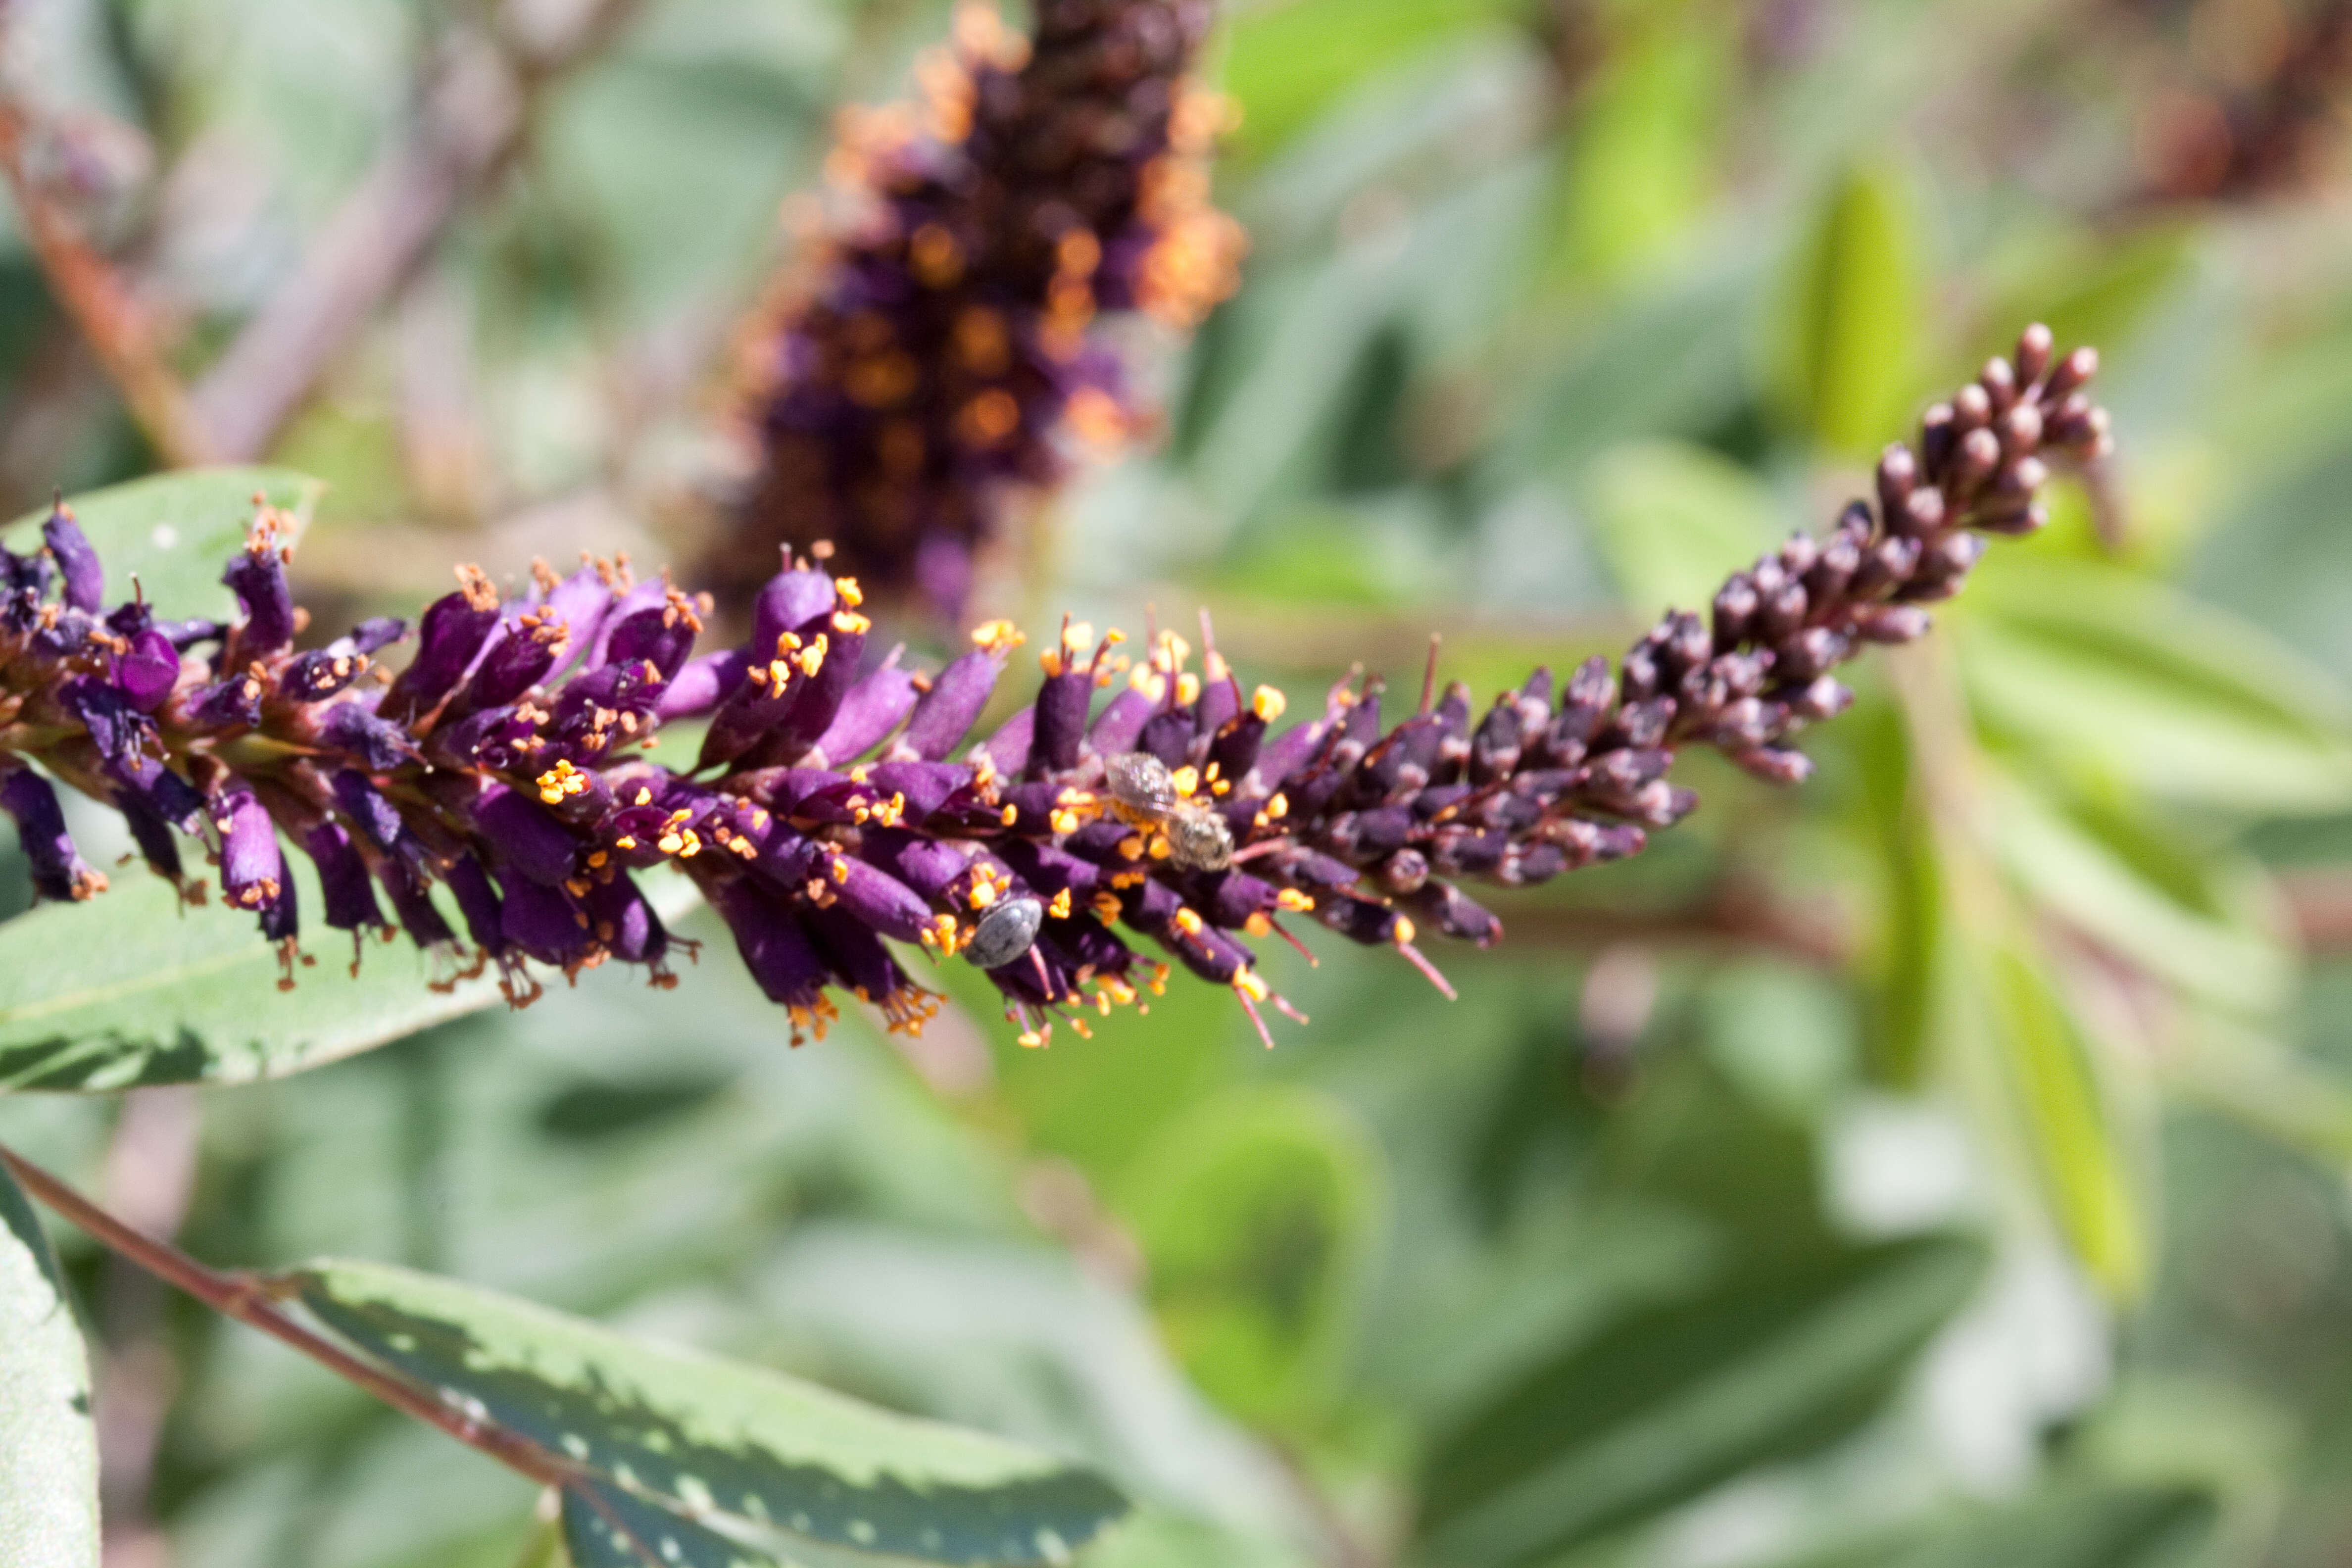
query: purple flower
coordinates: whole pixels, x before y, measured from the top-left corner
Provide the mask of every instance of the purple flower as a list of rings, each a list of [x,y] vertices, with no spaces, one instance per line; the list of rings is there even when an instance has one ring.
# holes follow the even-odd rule
[[[1139,311],[1187,330],[1232,289],[1243,245],[1238,226],[1206,205],[1202,158],[1225,110],[1185,79],[1211,17],[1206,0],[1103,0],[1103,4],[1041,5],[1034,35],[1025,40],[974,22],[959,27],[959,55],[931,79],[930,133],[916,140],[851,131],[835,160],[863,171],[868,200],[824,256],[819,282],[752,336],[746,390],[762,467],[707,573],[740,602],[774,572],[781,547],[837,548],[836,564],[892,599],[913,594],[950,619],[961,612],[982,553],[1021,493],[1055,484],[1066,471],[1067,437],[1101,447],[1118,442],[1134,421],[1118,361],[1092,330],[1105,313]]]
[[[1376,678],[1343,683],[1286,728],[1284,699],[1165,632],[1131,659],[1117,636],[1069,624],[1040,656],[1042,689],[975,746],[971,735],[1021,636],[1001,622],[928,679],[890,655],[861,669],[867,625],[856,584],[803,563],[764,584],[745,646],[693,658],[701,610],[663,582],[630,586],[621,566],[596,563],[506,608],[478,572],[425,614],[415,658],[381,697],[351,677],[401,629],[377,621],[313,653],[294,652],[274,524],[267,512],[230,574],[246,611],[233,632],[176,637],[136,602],[100,617],[72,602],[73,543],[38,558],[0,554],[0,808],[16,819],[42,897],[85,898],[104,885],[75,855],[46,772],[119,805],[156,871],[180,877],[173,827],[213,836],[227,901],[256,913],[294,976],[298,913],[280,836],[296,840],[318,866],[327,925],[359,934],[392,918],[453,977],[492,963],[516,1005],[539,994],[530,966],[641,965],[661,984],[672,944],[635,874],[668,862],[699,888],[797,1037],[824,1030],[838,990],[874,1006],[891,1028],[919,1029],[938,1005],[907,962],[982,963],[1031,1045],[1159,990],[1175,967],[1231,990],[1263,1031],[1259,1004],[1285,1007],[1258,974],[1251,945],[1302,920],[1396,952],[1445,985],[1416,944],[1422,928],[1485,946],[1503,930],[1463,884],[1522,887],[1633,854],[1697,805],[1670,772],[1682,748],[1710,745],[1758,777],[1792,784],[1810,769],[1796,739],[1850,700],[1831,671],[1862,647],[1923,636],[1927,605],[1961,588],[1986,537],[2032,529],[2049,456],[2092,461],[2106,449],[2105,416],[2087,401],[2088,351],[2056,360],[2039,329],[1925,420],[1919,447],[1889,447],[1873,488],[1822,539],[1801,536],[1728,578],[1706,614],[1670,614],[1613,667],[1595,658],[1558,680],[1541,668],[1480,714],[1432,668],[1402,713]],[[640,745],[675,711],[712,715],[699,765],[685,776],[646,758]],[[446,881],[478,958],[470,971],[432,891]]]
[[[16,822],[21,848],[31,866],[35,892],[38,898],[59,901],[80,901],[106,889],[107,879],[83,863],[68,831],[57,794],[46,779],[11,760],[0,756],[0,809]]]

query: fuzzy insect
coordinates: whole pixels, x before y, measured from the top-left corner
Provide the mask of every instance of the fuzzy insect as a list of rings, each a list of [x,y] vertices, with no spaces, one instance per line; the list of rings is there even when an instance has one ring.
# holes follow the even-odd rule
[[[1171,864],[1186,871],[1216,871],[1229,866],[1234,847],[1229,825],[1208,803],[1195,800],[1159,758],[1148,752],[1136,752],[1112,756],[1106,764],[1106,784],[1115,814],[1130,824],[1160,829],[1166,835]]]

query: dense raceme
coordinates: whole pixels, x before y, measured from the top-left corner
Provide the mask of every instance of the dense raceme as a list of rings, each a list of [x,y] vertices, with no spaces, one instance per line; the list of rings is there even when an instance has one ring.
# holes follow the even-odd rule
[[[1727,580],[1706,615],[1671,613],[1612,668],[1596,658],[1558,682],[1544,669],[1475,717],[1466,689],[1425,681],[1415,710],[1385,729],[1379,682],[1335,687],[1318,711],[1283,729],[1284,699],[1165,632],[1130,659],[1118,635],[1066,624],[1042,653],[1036,697],[976,745],[968,740],[1022,636],[1001,621],[978,629],[970,650],[928,677],[873,651],[857,583],[803,558],[759,591],[744,646],[694,657],[703,607],[673,587],[598,561],[508,599],[472,568],[417,623],[414,655],[395,677],[373,658],[412,635],[403,622],[373,620],[321,647],[299,652],[280,516],[264,509],[225,576],[241,608],[233,624],[161,620],[139,597],[107,610],[105,566],[63,506],[34,555],[0,554],[0,805],[16,819],[42,898],[84,900],[105,888],[68,838],[51,778],[120,809],[152,868],[196,896],[181,840],[201,840],[227,902],[255,913],[295,977],[299,924],[287,846],[317,864],[327,926],[361,936],[398,927],[451,972],[494,963],[517,1005],[537,994],[533,964],[570,973],[615,959],[667,982],[671,942],[635,875],[667,861],[695,880],[795,1034],[824,1033],[840,990],[878,1008],[892,1028],[918,1029],[938,1003],[902,966],[912,953],[982,963],[1031,1042],[1162,988],[1173,964],[1233,990],[1253,1016],[1271,996],[1246,942],[1306,918],[1429,966],[1413,944],[1422,925],[1485,946],[1501,929],[1461,883],[1523,886],[1633,852],[1696,804],[1665,775],[1679,746],[1709,744],[1761,778],[1795,783],[1809,770],[1790,738],[1851,700],[1829,672],[1867,643],[1915,640],[1995,535],[2039,529],[2045,452],[2094,460],[2106,450],[2105,416],[2088,400],[2089,350],[2058,359],[2038,327],[1880,459],[1874,500],[1853,502],[1826,538],[1800,537]],[[663,722],[708,719],[696,766],[677,772],[642,754]],[[1171,962],[1139,957],[1139,935]]]
[[[758,468],[704,574],[732,605],[757,589],[788,551],[831,540],[841,568],[891,602],[907,596],[949,620],[961,614],[976,563],[1013,500],[1061,478],[1066,441],[1115,445],[1137,418],[1116,348],[1097,327],[1104,318],[1132,312],[1185,330],[1233,289],[1242,241],[1237,225],[1208,205],[1205,153],[1225,110],[1186,79],[1212,11],[1205,0],[1043,0],[1029,37],[1006,32],[988,9],[968,5],[959,16],[957,46],[924,62],[925,104],[850,116],[827,171],[851,210],[746,333],[746,382]]]

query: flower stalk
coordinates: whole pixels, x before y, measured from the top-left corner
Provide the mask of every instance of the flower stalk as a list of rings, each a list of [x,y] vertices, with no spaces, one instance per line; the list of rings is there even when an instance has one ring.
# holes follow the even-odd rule
[[[1503,931],[1465,884],[1523,887],[1633,853],[1697,805],[1668,774],[1678,750],[1709,745],[1759,779],[1792,784],[1811,771],[1795,738],[1852,700],[1832,672],[1867,646],[1916,640],[1995,537],[2039,530],[2049,458],[2096,461],[2109,447],[2105,415],[2089,400],[2090,350],[2058,357],[2039,326],[1881,457],[1873,488],[1821,539],[1802,534],[1727,580],[1706,613],[1670,613],[1614,666],[1594,658],[1559,679],[1542,668],[1475,717],[1467,689],[1426,676],[1412,710],[1387,725],[1380,680],[1344,681],[1287,728],[1282,692],[1244,686],[1214,648],[1162,630],[1130,656],[1120,633],[1066,622],[1043,650],[1036,696],[985,738],[969,738],[1023,636],[1007,622],[980,626],[968,651],[931,673],[873,647],[858,581],[803,556],[760,589],[742,645],[697,655],[707,602],[596,560],[508,597],[473,568],[416,625],[376,619],[310,650],[287,584],[284,520],[265,507],[225,576],[241,608],[233,622],[163,621],[140,598],[105,609],[105,567],[62,505],[35,555],[0,557],[0,807],[16,817],[41,897],[86,900],[104,889],[66,835],[53,778],[120,809],[152,868],[199,899],[182,845],[201,843],[226,902],[254,913],[293,981],[302,957],[290,852],[316,865],[325,926],[364,939],[402,930],[451,977],[494,965],[513,1005],[538,995],[541,974],[624,962],[667,985],[672,939],[636,879],[665,863],[692,879],[799,1039],[825,1032],[843,992],[918,1033],[940,999],[908,975],[909,954],[983,966],[1030,1046],[1160,993],[1175,966],[1232,991],[1265,1036],[1260,1004],[1290,1012],[1258,973],[1252,943],[1309,919],[1355,942],[1391,948],[1447,988],[1417,945],[1423,929],[1486,947]],[[708,721],[691,767],[646,756],[663,723]],[[415,652],[395,676],[377,656],[414,637]]]

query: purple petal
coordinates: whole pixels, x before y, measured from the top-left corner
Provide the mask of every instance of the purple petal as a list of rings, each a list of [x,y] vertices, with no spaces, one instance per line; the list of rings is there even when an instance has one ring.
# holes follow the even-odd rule
[[[177,683],[181,668],[181,658],[167,635],[149,628],[131,637],[129,649],[115,659],[114,679],[132,706],[150,714],[159,709]]]
[[[369,769],[382,773],[418,758],[416,750],[405,729],[370,711],[362,701],[350,701],[329,708],[320,731],[323,740]]]
[[[454,944],[456,936],[432,900],[428,885],[421,875],[404,859],[387,859],[379,863],[380,879],[394,907],[397,921],[418,949],[429,951]]]
[[[318,868],[322,889],[325,923],[332,929],[358,931],[384,925],[368,868],[346,830],[334,822],[324,822],[312,828],[304,837],[304,847]]]
[[[223,577],[244,606],[246,618],[236,633],[239,658],[271,654],[289,647],[295,635],[294,607],[280,552],[267,532],[257,532],[253,542],[233,558]]]
[[[0,810],[16,820],[21,850],[29,862],[36,893],[41,899],[63,901],[83,900],[106,888],[106,879],[82,862],[68,834],[56,792],[45,778],[18,764],[0,778]]]
[[[1077,666],[1066,650],[1062,656],[1064,667],[1045,679],[1033,704],[1034,719],[1024,770],[1033,777],[1074,768],[1080,758],[1093,689],[1092,668]]]
[[[388,691],[383,707],[390,716],[405,720],[430,711],[463,678],[499,619],[495,595],[485,582],[470,581],[466,588],[437,599],[422,616],[418,653]]]
[[[1006,661],[1003,650],[974,649],[950,662],[918,702],[905,732],[893,747],[893,755],[935,762],[946,757],[958,746],[987,704]]]
[[[502,918],[502,902],[486,869],[472,854],[457,856],[445,871],[445,878],[453,891],[474,942],[493,957],[505,951]]]
[[[808,759],[815,766],[842,764],[875,748],[916,706],[917,695],[911,672],[898,667],[895,650],[881,667],[870,673],[847,693],[829,727],[817,738]]]
[[[740,685],[748,667],[748,656],[740,649],[718,652],[688,661],[663,688],[655,710],[656,717],[665,722],[701,716],[713,710],[726,696]]]
[[[1096,719],[1087,734],[1087,742],[1097,754],[1107,757],[1132,752],[1143,726],[1152,713],[1152,699],[1129,685],[1119,689]]]
[[[795,1010],[795,1023],[820,1003],[829,971],[787,902],[745,879],[730,879],[708,888],[709,898],[733,934],[745,967],[771,1001]]]
[[[290,880],[272,818],[255,794],[243,784],[232,784],[215,796],[208,814],[219,837],[221,883],[226,900],[235,907],[261,912],[266,917],[290,899]]]
[[[537,802],[505,785],[492,784],[472,804],[471,816],[476,828],[501,858],[531,880],[544,886],[559,885],[575,875],[580,844],[571,832]]]
[[[104,603],[105,573],[98,553],[75,520],[70,510],[59,502],[43,526],[44,541],[62,576],[64,601],[69,607],[95,615]]]
[[[594,947],[589,915],[563,888],[542,885],[524,876],[509,874],[499,879],[502,893],[501,931],[505,940],[532,958],[561,966],[587,957]]]

